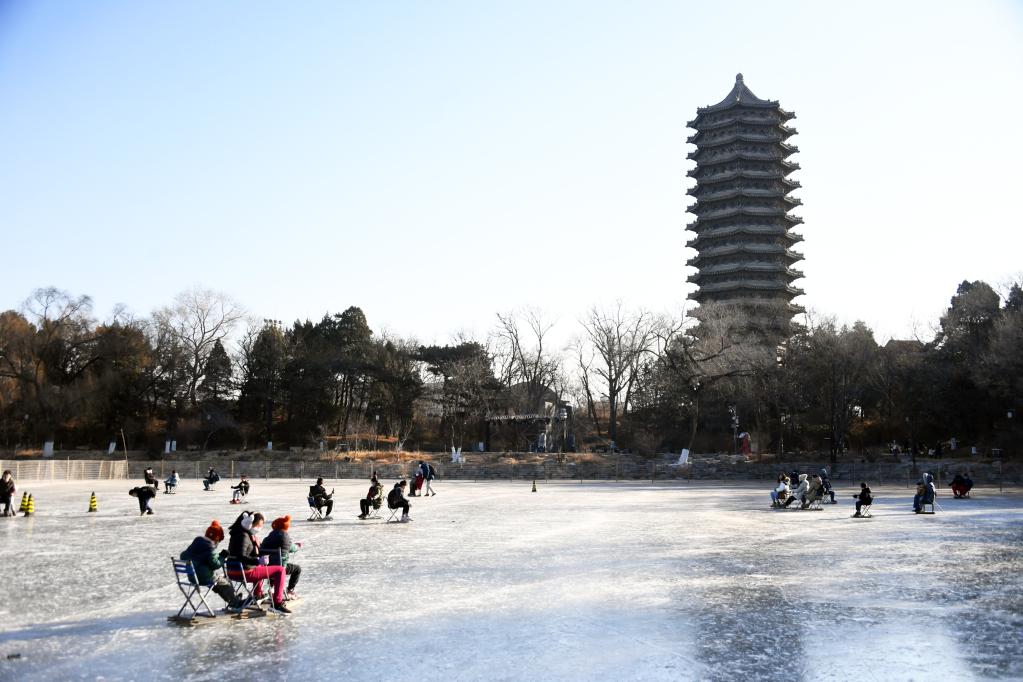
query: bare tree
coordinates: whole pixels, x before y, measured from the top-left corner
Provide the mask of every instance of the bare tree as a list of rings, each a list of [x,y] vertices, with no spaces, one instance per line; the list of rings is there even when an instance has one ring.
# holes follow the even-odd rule
[[[662,319],[655,329],[659,368],[673,385],[685,396],[690,420],[688,449],[692,450],[698,430],[703,397],[708,390],[723,382],[741,377],[748,377],[771,364],[772,349],[753,341],[744,333],[745,317],[742,310],[725,304],[701,305],[698,328],[696,318],[691,317],[678,320]]]
[[[193,406],[197,403],[196,389],[205,373],[206,361],[216,342],[229,336],[237,324],[245,315],[244,310],[226,295],[208,289],[194,288],[178,294],[172,306],[157,311],[154,315],[154,322],[164,332],[172,335],[181,348],[184,356],[185,374],[184,398]]]
[[[594,393],[598,391],[607,398],[608,412],[608,439],[613,442],[617,440],[617,424],[619,416],[628,412],[632,388],[637,378],[643,356],[648,352],[655,338],[653,316],[646,311],[628,312],[620,301],[610,309],[592,308],[587,317],[579,322],[584,329],[584,338],[576,344],[576,355],[581,381],[587,396],[588,408],[592,419],[596,417]]]
[[[548,391],[554,391],[562,365],[562,357],[553,353],[547,340],[550,332],[556,323],[545,318],[542,312],[534,308],[528,308],[520,311],[497,315],[499,326],[495,333],[497,341],[495,355],[499,367],[498,376],[506,386],[523,384],[525,388],[525,412],[534,410]]]

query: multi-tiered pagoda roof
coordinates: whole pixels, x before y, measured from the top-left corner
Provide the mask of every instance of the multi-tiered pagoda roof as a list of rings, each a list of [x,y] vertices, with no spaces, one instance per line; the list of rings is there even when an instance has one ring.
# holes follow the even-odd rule
[[[792,283],[804,275],[793,267],[803,256],[791,247],[803,239],[791,230],[803,220],[789,212],[802,202],[787,195],[801,185],[787,177],[800,166],[787,158],[799,150],[787,140],[797,132],[786,124],[796,115],[781,108],[778,102],[760,99],[746,86],[740,73],[732,90],[720,103],[698,109],[696,118],[687,125],[696,131],[687,140],[697,148],[687,156],[697,164],[688,174],[697,183],[686,192],[696,200],[687,209],[697,218],[686,227],[695,235],[688,243],[698,254],[687,262],[698,271],[687,279],[699,288],[688,296],[703,306],[719,303],[736,305],[749,310],[752,317],[774,310],[775,322],[759,321],[783,333],[794,315],[804,310],[791,301],[804,292]]]

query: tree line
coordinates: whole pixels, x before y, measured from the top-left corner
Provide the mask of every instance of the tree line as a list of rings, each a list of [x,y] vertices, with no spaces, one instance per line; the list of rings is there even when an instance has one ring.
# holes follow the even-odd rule
[[[228,297],[202,288],[183,292],[169,305],[141,318],[120,308],[104,321],[93,319],[91,299],[51,288],[36,290],[20,309],[0,313],[0,444],[4,449],[103,448],[111,442],[127,449],[160,452],[173,442],[179,449],[320,447],[445,449],[483,444],[489,449],[629,448],[643,452],[733,449],[739,431],[751,432],[760,451],[825,450],[833,455],[893,443],[914,450],[954,438],[960,443],[1008,447],[1018,420],[1014,413],[1023,390],[1023,290],[1015,283],[1002,296],[985,282],[962,282],[929,338],[877,343],[871,330],[861,322],[848,326],[811,315],[779,344],[751,343],[746,309],[706,305],[694,316],[664,316],[618,304],[590,309],[574,326],[568,342],[554,342],[555,323],[536,309],[497,314],[494,328],[482,338],[457,337],[445,345],[424,345],[411,338],[375,333],[358,306],[290,324],[254,318]]]

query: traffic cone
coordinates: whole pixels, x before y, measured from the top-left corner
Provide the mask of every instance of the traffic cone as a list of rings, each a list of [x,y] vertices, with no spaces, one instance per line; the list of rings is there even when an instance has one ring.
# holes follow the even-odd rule
[[[97,499],[94,491],[92,493],[90,498],[88,512],[98,512],[97,503]]]
[[[28,506],[28,496],[27,492],[23,492],[23,496],[20,505],[19,509],[19,513],[22,513],[26,511]]]
[[[33,496],[29,494],[25,514],[26,517],[34,514],[35,508]]]
[[[536,484],[536,480],[534,478],[532,486],[532,491],[533,493],[537,492]]]

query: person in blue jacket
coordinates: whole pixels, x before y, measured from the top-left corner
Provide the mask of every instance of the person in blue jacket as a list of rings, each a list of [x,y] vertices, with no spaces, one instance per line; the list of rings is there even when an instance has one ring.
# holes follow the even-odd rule
[[[913,507],[915,513],[923,513],[923,506],[926,504],[933,504],[935,496],[935,487],[933,481],[933,476],[929,473],[925,473],[917,485],[917,492],[914,498]]]

